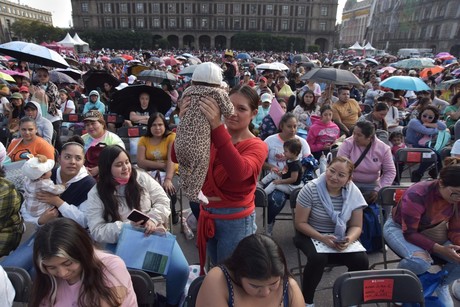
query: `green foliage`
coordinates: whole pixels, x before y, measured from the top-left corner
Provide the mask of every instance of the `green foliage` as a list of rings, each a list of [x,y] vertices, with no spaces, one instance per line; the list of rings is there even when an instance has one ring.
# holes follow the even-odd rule
[[[318,45],[309,45],[307,48],[307,52],[312,53],[316,52],[320,52],[320,46]]]
[[[65,35],[68,30],[47,25],[38,21],[32,21],[23,19],[19,19],[11,25],[12,36],[14,39],[28,41],[37,43],[57,41],[61,40]]]
[[[269,50],[279,52],[277,51],[295,50],[300,52],[304,51],[305,39],[298,37],[276,36],[266,33],[240,33],[232,37],[231,48],[241,50]]]

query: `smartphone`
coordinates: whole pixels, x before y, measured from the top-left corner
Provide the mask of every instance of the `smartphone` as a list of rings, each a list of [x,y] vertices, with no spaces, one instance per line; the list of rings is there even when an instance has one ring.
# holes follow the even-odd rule
[[[130,213],[127,218],[128,219],[131,221],[136,222],[143,221],[142,224],[143,224],[149,220],[150,218],[149,216],[145,214],[138,210],[134,209],[130,212]]]
[[[336,239],[332,241],[335,243],[339,244],[343,244],[349,241],[345,239]]]

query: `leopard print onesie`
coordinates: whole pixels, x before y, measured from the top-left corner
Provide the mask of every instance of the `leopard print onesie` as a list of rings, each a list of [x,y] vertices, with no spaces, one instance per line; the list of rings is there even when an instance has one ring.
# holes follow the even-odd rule
[[[211,132],[211,128],[206,116],[199,110],[199,99],[204,96],[213,98],[217,101],[222,115],[227,116],[233,114],[234,109],[228,95],[223,89],[214,87],[199,85],[193,85],[184,90],[183,97],[190,96],[190,107],[181,119],[176,131],[175,148],[176,155],[179,165],[179,174],[180,182],[185,194],[190,201],[199,202],[198,195],[204,183],[207,173],[210,158]]]

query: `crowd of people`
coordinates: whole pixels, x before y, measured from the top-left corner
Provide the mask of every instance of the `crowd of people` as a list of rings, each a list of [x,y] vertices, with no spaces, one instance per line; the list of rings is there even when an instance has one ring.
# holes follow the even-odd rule
[[[105,82],[102,88],[86,91],[82,84],[53,84],[48,68],[35,69],[36,83],[21,74],[16,86],[0,86],[2,123],[10,135],[0,146],[0,163],[20,169],[27,177],[21,185],[12,182],[9,171],[0,170],[0,248],[0,266],[17,266],[25,269],[36,279],[30,305],[133,306],[137,300],[123,260],[113,254],[127,224],[139,228],[148,236],[166,232],[180,220],[176,207],[179,189],[184,189],[198,223],[197,246],[202,275],[207,256],[215,267],[209,271],[197,300],[197,306],[238,305],[314,306],[314,294],[327,265],[345,265],[351,271],[368,269],[369,261],[365,251],[348,251],[357,242],[363,230],[363,210],[375,202],[381,188],[400,183],[402,165],[397,164],[397,151],[402,148],[431,148],[437,135],[448,132],[452,158],[443,163],[444,152],[433,150],[437,163],[422,163],[409,176],[413,183],[385,223],[385,240],[401,259],[399,266],[420,275],[430,270],[433,256],[442,258],[448,274],[436,291],[445,306],[454,306],[447,289],[459,276],[460,231],[458,227],[459,184],[455,177],[459,170],[460,142],[454,137],[459,125],[459,95],[454,87],[445,91],[400,91],[381,87],[380,82],[393,75],[419,75],[418,70],[381,70],[382,66],[343,62],[338,69],[351,70],[362,82],[363,86],[324,84],[304,77],[317,64],[292,62],[288,54],[266,56],[265,60],[283,62],[288,69],[256,69],[253,62],[238,59],[233,51],[226,50],[221,57],[198,55],[202,62],[188,78],[178,74],[189,65],[186,57],[163,64],[145,53],[134,53],[141,64],[172,74],[177,80],[164,79],[158,82],[143,82],[128,73],[129,65],[110,63],[111,51],[103,50],[81,65],[81,69],[103,70],[122,83],[118,86]],[[275,221],[292,192],[299,189],[295,220],[295,241],[307,258],[300,288],[290,274],[282,250],[273,239]],[[189,274],[188,263],[179,243],[175,242],[169,259],[169,269],[166,275],[167,306],[179,306]],[[138,92],[121,122],[110,121],[113,94],[139,82],[162,90],[169,100],[170,108],[162,113],[149,89]],[[267,236],[257,234],[254,192],[258,186],[264,188],[268,202]],[[145,128],[147,133],[128,143],[116,133],[123,126]],[[313,168],[313,178],[308,178],[308,161],[317,161],[332,155],[323,174]],[[445,225],[443,241],[436,241],[422,231]],[[453,65],[436,77],[425,80],[430,84],[452,78]],[[34,225],[38,230],[20,245],[25,222]],[[132,222],[127,218],[133,209],[147,215],[147,220]],[[63,122],[65,115],[78,113],[80,120],[72,123]],[[330,252],[318,252],[316,242],[322,243]],[[322,57],[323,65],[332,64],[331,59]],[[66,138],[63,129],[74,134]],[[460,286],[452,292],[460,296]]]

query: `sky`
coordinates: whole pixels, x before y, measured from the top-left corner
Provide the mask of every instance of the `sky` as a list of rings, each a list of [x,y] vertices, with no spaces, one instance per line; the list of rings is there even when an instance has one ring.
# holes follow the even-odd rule
[[[72,24],[71,17],[71,0],[9,0],[15,2],[19,2],[20,4],[27,5],[34,8],[49,11],[52,13],[53,25],[57,27],[68,28]],[[341,20],[341,16],[344,4],[345,4],[346,0],[339,0],[339,4],[337,16],[339,23]]]

